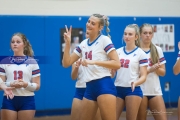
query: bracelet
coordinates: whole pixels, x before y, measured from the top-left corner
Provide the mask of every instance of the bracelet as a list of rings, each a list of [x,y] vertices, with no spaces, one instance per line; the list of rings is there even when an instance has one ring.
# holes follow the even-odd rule
[[[32,91],[35,91],[37,87],[37,83],[32,83],[28,82],[28,86],[24,89],[34,92]]]

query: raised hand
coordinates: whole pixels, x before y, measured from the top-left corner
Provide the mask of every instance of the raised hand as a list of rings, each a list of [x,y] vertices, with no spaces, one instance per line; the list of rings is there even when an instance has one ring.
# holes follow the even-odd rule
[[[69,31],[66,25],[65,26],[66,32],[64,34],[64,39],[66,44],[71,44],[71,37],[72,27],[71,25]]]

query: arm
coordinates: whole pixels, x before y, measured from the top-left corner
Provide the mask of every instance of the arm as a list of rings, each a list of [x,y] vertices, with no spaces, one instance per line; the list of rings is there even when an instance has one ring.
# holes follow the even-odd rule
[[[73,80],[77,79],[78,75],[78,72],[80,64],[79,61],[75,63],[72,65],[72,68],[71,77]]]
[[[139,77],[138,81],[135,82],[135,86],[136,86],[140,85],[146,81],[147,73],[147,66],[141,66],[140,69],[140,79]]]
[[[173,71],[175,75],[178,75],[180,72],[180,57],[176,62],[174,66],[173,67]],[[180,42],[178,42],[178,46],[179,50],[178,57],[180,53]]]
[[[116,70],[112,69],[111,68],[110,74],[111,72],[111,78],[114,78],[116,74]]]
[[[119,58],[117,54],[116,50],[112,50],[108,55],[108,57],[111,59],[107,61],[103,61],[89,60],[85,60],[87,59],[83,60],[82,64],[83,66],[87,66],[88,64],[91,65],[96,65],[104,67],[111,69],[120,69],[120,65]]]
[[[165,76],[166,73],[165,64],[164,64],[160,65],[161,66],[157,69],[155,70],[157,71],[155,71],[157,75],[161,76]]]
[[[177,75],[180,73],[180,59],[178,59],[173,67],[173,72],[176,76]]]
[[[4,92],[6,95],[8,100],[10,98],[11,100],[14,96],[14,95],[12,91],[14,88],[15,87],[7,87],[4,82],[5,82],[6,78],[5,76],[0,75],[0,80],[1,84],[0,82],[0,87]]]
[[[66,25],[65,27],[66,29],[66,33],[64,33],[65,46],[64,51],[62,63],[63,67],[68,67],[73,64],[73,63],[79,59],[79,56],[74,53],[73,52],[70,56],[71,39],[71,34],[72,28],[71,26],[69,31]]]

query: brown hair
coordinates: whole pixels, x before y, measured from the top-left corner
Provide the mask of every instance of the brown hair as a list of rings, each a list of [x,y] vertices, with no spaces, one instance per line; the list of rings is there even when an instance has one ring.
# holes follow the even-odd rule
[[[13,34],[12,38],[14,36],[18,36],[22,39],[25,46],[24,49],[23,53],[28,56],[32,56],[31,57],[35,54],[34,53],[32,49],[32,47],[30,43],[24,34],[20,33],[17,33]]]
[[[105,26],[106,26],[106,32],[108,37],[111,38],[110,34],[108,33],[110,32],[109,25],[110,24],[107,16],[99,14],[93,14],[92,16],[99,18],[100,22],[100,25]]]
[[[151,41],[150,48],[150,56],[152,64],[155,64],[159,62],[159,55],[156,47]],[[153,26],[151,24],[145,23],[140,27],[140,33],[144,32],[143,31],[143,28],[146,27],[151,27],[152,28],[152,32],[154,32]]]

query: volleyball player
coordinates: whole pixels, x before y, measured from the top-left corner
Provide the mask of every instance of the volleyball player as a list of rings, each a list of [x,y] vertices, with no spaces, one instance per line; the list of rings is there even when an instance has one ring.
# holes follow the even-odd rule
[[[13,91],[14,97],[13,99],[9,99],[8,100],[6,96],[4,96],[1,109],[1,119],[4,120],[33,120],[35,113],[35,108],[34,91],[38,90],[40,87],[40,72],[39,67],[36,61],[32,58],[33,54],[33,51],[31,45],[24,34],[20,33],[15,33],[12,37],[10,45],[12,50],[13,50],[14,54],[12,57],[10,57],[11,62],[7,65],[7,59],[2,60],[0,66],[0,76],[2,80],[6,83],[6,86],[10,87],[14,87]]]
[[[152,25],[145,23],[140,28],[140,34],[141,38],[140,45],[143,50],[146,54],[148,59],[148,74],[146,80],[146,82],[141,85],[141,86],[143,93],[143,97],[138,114],[138,116],[137,120],[146,120],[147,114],[147,108],[149,107],[152,114],[155,120],[167,120],[165,104],[162,96],[162,92],[160,82],[159,76],[164,76],[166,72],[165,65],[166,61],[165,59],[161,48],[157,46],[152,43],[153,32],[153,28]]]
[[[99,14],[95,14],[91,15],[86,24],[86,34],[90,37],[87,39],[83,40],[80,44],[74,51],[70,56],[71,36],[71,32],[72,26],[69,31],[66,26],[66,33],[64,33],[64,37],[66,45],[64,50],[63,61],[63,67],[67,67],[71,65],[80,58],[82,58],[82,62],[80,63],[84,66],[84,70],[83,73],[85,74],[86,88],[85,94],[82,103],[82,108],[83,114],[80,115],[80,120],[92,120],[97,112],[97,108],[99,107],[102,119],[105,120],[115,120],[116,118],[116,90],[113,82],[111,79],[109,69],[118,69],[120,68],[120,64],[117,53],[112,42],[110,38],[106,36],[101,34],[101,31],[105,25],[107,28],[107,32],[109,32],[108,28],[109,24],[107,17]]]

